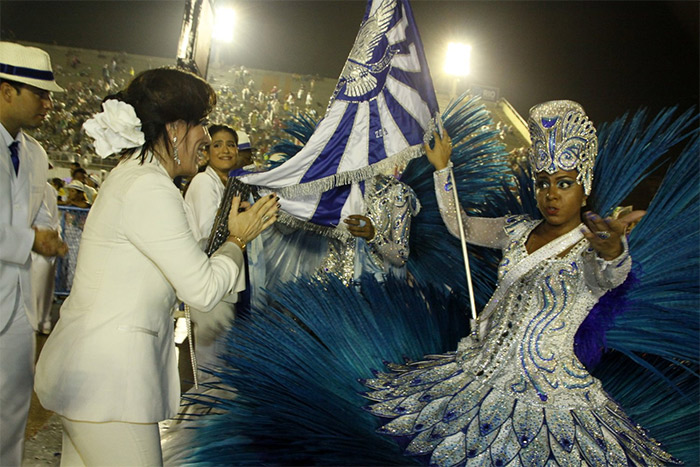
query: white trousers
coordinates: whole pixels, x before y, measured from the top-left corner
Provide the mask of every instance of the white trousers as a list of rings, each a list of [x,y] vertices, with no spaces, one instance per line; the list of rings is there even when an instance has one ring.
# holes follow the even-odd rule
[[[63,440],[61,460],[61,467],[108,466],[130,467],[153,466],[163,466],[158,423],[95,422],[76,421],[61,417],[63,428]]]
[[[13,314],[4,330],[0,330],[0,467],[13,467],[21,465],[24,446],[24,437],[33,387],[33,383],[35,352],[35,334],[29,322],[23,305],[21,305],[19,292],[13,306]]]

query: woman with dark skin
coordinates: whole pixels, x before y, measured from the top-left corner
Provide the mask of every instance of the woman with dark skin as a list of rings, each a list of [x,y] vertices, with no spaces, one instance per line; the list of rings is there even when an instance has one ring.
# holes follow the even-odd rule
[[[498,287],[472,327],[472,334],[462,340],[454,353],[428,356],[422,361],[390,366],[390,370],[365,383],[370,387],[371,413],[389,420],[379,432],[409,439],[406,455],[423,456],[433,465],[654,465],[676,462],[626,416],[621,407],[606,394],[599,380],[590,375],[574,353],[574,334],[601,296],[624,281],[632,264],[624,235],[627,224],[644,214],[637,211],[624,220],[605,218],[590,212],[580,214],[591,189],[593,166],[597,152],[596,132],[579,104],[569,101],[551,101],[532,108],[529,122],[532,144],[529,158],[541,221],[522,216],[498,218],[469,217],[462,211],[463,228],[467,242],[503,250],[503,258],[499,266]],[[427,157],[435,168],[435,190],[443,220],[452,234],[459,237],[452,186],[450,137],[445,133],[435,137],[435,148],[425,147]]]

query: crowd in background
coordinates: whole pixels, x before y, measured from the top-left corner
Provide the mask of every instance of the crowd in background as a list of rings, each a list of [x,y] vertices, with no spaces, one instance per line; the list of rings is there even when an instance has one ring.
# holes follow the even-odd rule
[[[67,92],[54,96],[54,109],[47,116],[43,125],[31,132],[46,150],[51,160],[78,161],[89,169],[94,151],[91,140],[85,137],[82,125],[91,115],[99,111],[104,97],[123,88],[134,75],[134,70],[138,65],[127,54],[103,55],[105,62],[100,71],[82,63],[79,52],[66,53],[65,65],[56,65],[56,77],[64,86]],[[284,92],[274,85],[267,89],[257,82],[251,72],[243,67],[234,67],[218,75],[214,85],[217,95],[217,105],[209,121],[226,124],[249,135],[252,147],[256,149],[254,157],[262,157],[283,133],[283,122],[289,118],[304,113],[316,117],[322,114],[325,104],[321,103],[314,94],[315,80],[312,76],[301,77],[299,88],[294,91]]]
[[[71,176],[52,176],[49,183],[55,188],[63,239],[72,247],[68,256],[59,260],[56,293],[65,296],[70,290],[83,225],[106,174],[94,169],[116,165],[116,159],[102,162],[95,154],[92,139],[86,137],[82,125],[92,115],[99,111],[104,97],[123,89],[135,74],[134,69],[144,65],[126,54],[98,55],[105,63],[100,67],[77,51],[68,51],[63,64],[59,62],[55,64],[56,76],[67,92],[53,95],[53,110],[49,112],[43,124],[30,132],[42,145],[55,166],[67,166]],[[315,99],[314,92],[316,81],[312,76],[300,77],[298,90],[285,92],[274,85],[265,90],[248,69],[240,66],[218,73],[214,79],[218,105],[210,116],[210,121],[228,125],[247,134],[253,151],[252,157],[260,163],[271,146],[284,135],[284,121],[301,113],[316,117],[323,113],[324,104]],[[178,183],[182,191],[186,190],[186,180]]]

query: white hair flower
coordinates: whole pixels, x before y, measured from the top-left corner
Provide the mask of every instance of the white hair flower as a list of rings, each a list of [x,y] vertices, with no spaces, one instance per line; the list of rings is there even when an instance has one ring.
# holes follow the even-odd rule
[[[132,105],[111,98],[102,104],[103,111],[94,115],[83,124],[86,133],[95,140],[95,148],[98,155],[103,158],[120,153],[122,150],[142,146],[145,142],[145,136],[141,129],[141,123]]]

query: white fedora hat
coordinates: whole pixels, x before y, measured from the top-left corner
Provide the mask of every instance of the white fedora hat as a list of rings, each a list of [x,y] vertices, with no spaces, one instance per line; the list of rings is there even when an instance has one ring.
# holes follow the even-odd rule
[[[50,57],[48,53],[38,48],[25,46],[10,42],[0,42],[0,78],[30,85],[43,90],[58,92],[64,92],[64,89],[56,84],[50,61]]]

